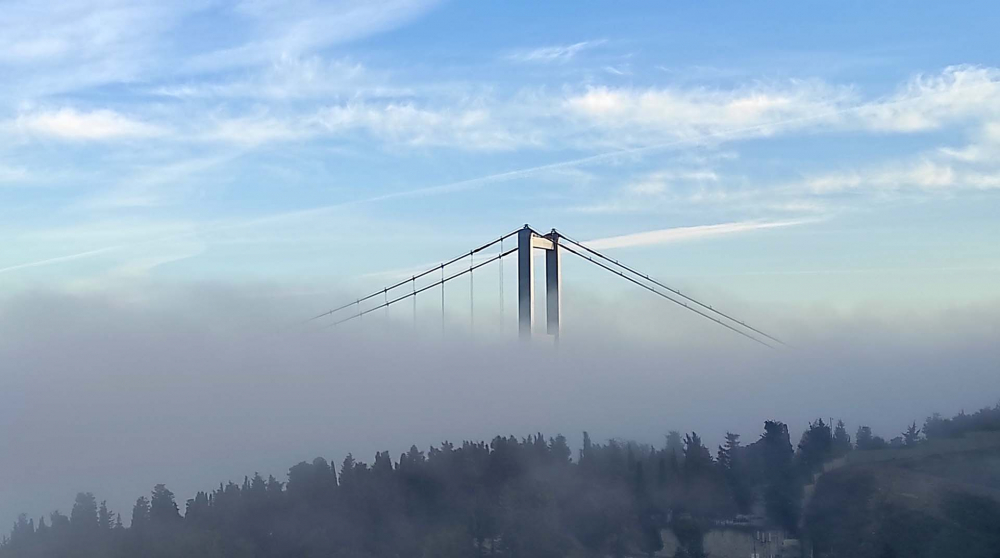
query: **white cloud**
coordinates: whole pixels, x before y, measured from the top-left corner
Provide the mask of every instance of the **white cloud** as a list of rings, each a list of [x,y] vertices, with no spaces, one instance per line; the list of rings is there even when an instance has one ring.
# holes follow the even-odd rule
[[[515,52],[510,54],[506,58],[509,60],[520,62],[541,63],[565,62],[571,59],[583,50],[592,48],[603,44],[605,40],[598,40],[596,41],[585,41],[567,45],[559,45],[543,47]]]
[[[102,84],[130,82],[162,72],[175,70],[161,41],[180,22],[206,5],[203,0],[188,2],[161,2],[150,0],[48,0],[42,9],[34,0],[13,0],[5,3],[0,13],[0,70],[4,77],[0,84],[0,91],[21,98],[71,91]]]
[[[1000,187],[1000,169],[994,168],[981,169],[965,166],[957,166],[950,163],[924,158],[887,163],[883,165],[846,172],[823,174],[806,179],[806,188],[814,194],[827,195],[848,191],[866,190],[885,193],[912,190],[926,193],[994,189]]]
[[[386,77],[378,72],[372,72],[359,63],[348,60],[327,60],[317,56],[297,57],[282,55],[278,59],[268,62],[259,70],[218,79],[184,80],[179,83],[173,80],[164,84],[144,90],[150,94],[184,100],[207,99],[263,99],[274,102],[336,97],[343,96],[354,98],[375,97],[399,97],[413,94],[409,88],[388,85]]]
[[[780,221],[747,221],[663,229],[586,241],[585,245],[596,250],[633,247],[655,245],[751,232],[761,230],[796,226],[815,222],[815,220],[799,219]]]
[[[334,2],[315,0],[242,0],[225,12],[223,17],[245,31],[242,41],[188,58],[183,65],[185,70],[197,73],[265,64],[284,55],[297,56],[310,53],[322,48],[359,39],[395,28],[420,16],[439,2],[432,0],[342,0]]]
[[[107,140],[125,138],[145,138],[163,136],[168,132],[165,128],[126,116],[115,111],[105,109],[83,112],[69,107],[56,110],[40,111],[20,115],[15,121],[15,127],[30,134],[73,140]]]
[[[9,265],[5,267],[0,267],[0,274],[6,273],[29,268],[38,267],[81,259],[93,257],[120,249],[120,246],[109,246],[101,248],[55,257],[47,258],[13,265]]]
[[[282,118],[263,114],[213,119],[208,128],[200,137],[205,140],[245,146],[253,146],[273,142],[293,141],[305,138],[315,133],[299,118]]]
[[[592,87],[583,93],[569,96],[563,103],[568,115],[597,125],[605,133],[623,143],[639,143],[665,137],[698,141],[717,134],[731,134],[737,137],[752,135],[767,135],[824,122],[819,116],[839,112],[855,98],[850,88],[834,88],[818,82],[792,81],[788,85],[729,90],[710,90],[702,88],[660,88],[638,89],[629,87],[613,88],[604,86]]]
[[[711,89],[700,87],[677,87],[645,88],[596,86],[564,98],[563,108],[567,116],[597,127],[599,133],[590,135],[590,140],[629,145],[669,140],[696,142],[766,136],[810,129],[847,130],[910,133],[937,129],[963,120],[974,123],[1000,117],[1000,69],[969,66],[952,66],[935,75],[918,75],[905,84],[899,92],[884,99],[864,102],[853,87],[833,86],[817,80],[798,80],[730,89]]]
[[[0,71],[5,79],[0,82],[0,91],[21,98],[71,91],[113,83],[154,83],[184,75],[202,75],[211,72],[266,65],[285,56],[297,57],[311,54],[325,47],[359,39],[403,25],[423,14],[438,2],[431,0],[341,0],[337,1],[299,0],[276,2],[271,0],[162,2],[151,0],[48,0],[42,10],[34,0],[10,0],[0,13]],[[199,36],[197,41],[177,41],[177,37]],[[205,33],[206,29],[225,29],[226,33]]]
[[[225,155],[193,158],[170,162],[163,164],[141,165],[133,169],[121,169],[118,174],[125,174],[110,188],[88,197],[74,207],[85,211],[145,207],[155,207],[177,202],[203,184],[205,180],[203,175],[239,157],[239,151]]]
[[[910,132],[936,129],[950,122],[965,119],[979,120],[1000,115],[1000,69],[964,65],[945,68],[939,75],[919,75],[910,80],[899,92],[884,101],[870,103],[860,107],[855,114],[856,124],[877,131]]]
[[[530,135],[518,133],[496,119],[490,109],[479,103],[467,107],[451,109],[424,109],[411,104],[390,103],[383,105],[360,103],[351,103],[322,109],[313,120],[329,134],[342,135],[355,130],[361,130],[385,141],[416,146],[441,146],[479,150],[506,150],[536,142]]]

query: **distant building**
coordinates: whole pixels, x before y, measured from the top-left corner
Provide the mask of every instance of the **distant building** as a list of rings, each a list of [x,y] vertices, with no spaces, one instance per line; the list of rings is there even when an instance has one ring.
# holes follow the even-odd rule
[[[739,526],[740,518],[732,520],[733,526],[723,525],[711,528],[704,534],[703,545],[705,553],[712,558],[809,558],[803,553],[802,546],[798,540],[786,538],[784,531],[777,529],[758,529],[751,527]],[[663,549],[655,556],[673,557],[678,548],[678,541],[672,530],[663,530],[661,534],[664,544]]]

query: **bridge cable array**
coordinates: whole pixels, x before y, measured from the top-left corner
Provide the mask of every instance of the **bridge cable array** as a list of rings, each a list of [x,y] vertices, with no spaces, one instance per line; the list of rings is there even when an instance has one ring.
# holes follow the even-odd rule
[[[360,311],[360,304],[388,291],[391,291],[408,283],[412,283],[415,285],[416,280],[420,279],[440,269],[442,274],[442,280],[444,277],[444,268],[461,260],[472,254],[482,251],[507,238],[516,234],[519,228],[506,234],[499,238],[463,254],[455,257],[437,266],[432,267],[418,274],[372,293],[355,301],[332,309],[307,319],[302,323],[307,323],[334,314],[351,306],[358,305],[358,311]],[[442,304],[444,301],[444,296],[442,292]]]
[[[499,285],[501,321],[503,317],[504,289],[503,258],[517,251],[517,247],[505,251],[503,241],[519,232],[515,230],[488,243],[404,280],[349,303],[317,315],[302,322],[306,323],[334,314],[355,305],[355,313],[323,327],[332,327],[355,319],[362,320],[363,316],[384,308],[388,317],[388,307],[409,298],[413,298],[413,321],[416,328],[416,296],[437,286],[441,286],[442,322],[442,333],[445,329],[446,311],[445,284],[466,274],[470,274],[470,319],[474,328],[474,271],[491,263],[499,262],[500,278]],[[559,247],[622,278],[734,332],[773,350],[777,347],[738,327],[743,328],[787,347],[783,341],[679,291],[580,242],[554,229],[552,233]],[[496,244],[500,244],[498,254],[477,264],[474,255]],[[444,268],[467,257],[470,258],[469,267],[447,276]],[[441,275],[440,280],[417,289],[416,281],[438,270]],[[360,304],[379,295],[383,296],[383,303],[364,310]],[[412,289],[403,295],[390,299],[389,292],[408,283]],[[685,300],[681,300],[659,290],[664,290]],[[529,229],[536,235],[544,236],[533,229]],[[724,322],[720,317],[732,323]]]
[[[691,297],[680,292],[679,290],[672,288],[653,278],[619,262],[563,234],[559,231],[556,231],[561,240],[565,240],[587,252],[596,256],[632,274],[642,278],[713,313],[782,345],[788,346],[783,341],[766,333],[711,306],[703,303]],[[564,244],[563,247],[568,249]]]
[[[638,280],[591,257],[581,253],[565,245],[559,247],[577,256],[627,280],[687,309],[730,330],[735,332],[740,335],[772,349],[777,349],[774,346],[712,316],[686,303],[661,292],[654,287],[645,284]]]
[[[384,303],[349,316],[324,327],[331,327],[356,319],[360,319],[365,315],[387,307],[402,301],[438,286],[442,286],[442,301],[444,301],[443,289],[444,284],[455,279],[472,272],[484,266],[499,260],[517,251],[517,248],[513,248],[496,256],[483,261],[467,269],[464,269],[451,275],[444,277],[440,280],[393,299],[388,299]],[[443,264],[440,268],[443,274]]]

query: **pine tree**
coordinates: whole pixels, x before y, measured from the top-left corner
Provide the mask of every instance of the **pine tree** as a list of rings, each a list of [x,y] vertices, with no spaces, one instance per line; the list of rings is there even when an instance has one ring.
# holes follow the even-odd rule
[[[109,533],[113,527],[113,516],[107,505],[107,501],[102,501],[98,510],[98,527],[102,533]]]
[[[842,420],[838,420],[833,436],[833,455],[836,457],[841,457],[850,452],[852,448],[851,439]]]
[[[150,518],[150,502],[146,497],[142,496],[137,499],[133,507],[130,528],[140,531],[144,529],[149,524]]]
[[[91,534],[97,532],[99,529],[98,507],[94,495],[89,493],[78,493],[73,507],[71,511],[70,522],[75,532],[80,533]]]
[[[765,421],[765,433],[762,436],[764,464],[766,469],[765,506],[768,516],[787,531],[792,533],[796,532],[798,522],[801,487],[798,483],[794,472],[793,453],[787,426],[779,421]]]
[[[871,428],[867,426],[859,426],[855,438],[855,447],[859,450],[865,450],[874,449],[874,437]]]
[[[701,438],[694,432],[684,437],[684,463],[683,467],[686,475],[696,475],[708,471],[711,467],[713,461],[709,450],[702,444]]]
[[[750,513],[753,500],[752,490],[748,480],[746,468],[742,462],[740,438],[738,434],[727,432],[725,444],[719,447],[718,451],[717,464],[726,480],[733,495],[734,500],[740,513]]]
[[[917,427],[915,421],[902,433],[903,443],[906,447],[912,447],[917,445],[920,440],[921,429]]]
[[[665,449],[673,458],[678,464],[683,459],[684,453],[684,449],[683,438],[678,430],[670,430],[666,437]]]
[[[180,519],[180,513],[173,493],[166,488],[164,484],[157,484],[153,489],[149,507],[149,517],[151,521],[165,523],[174,521]]]

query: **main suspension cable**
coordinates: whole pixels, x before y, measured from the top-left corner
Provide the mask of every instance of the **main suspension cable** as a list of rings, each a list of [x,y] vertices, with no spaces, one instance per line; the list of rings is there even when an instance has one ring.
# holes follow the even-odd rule
[[[410,282],[424,277],[432,273],[440,268],[446,267],[474,254],[488,248],[504,239],[517,234],[520,229],[518,229],[501,236],[499,240],[494,240],[490,242],[463,254],[455,257],[443,263],[428,269],[416,275],[374,292],[353,302],[340,306],[307,319],[303,323],[313,321],[331,315],[356,304],[358,305],[387,291],[391,291]]]
[[[354,319],[360,319],[366,314],[373,312],[419,294],[440,285],[443,289],[444,284],[449,281],[455,279],[491,263],[499,260],[517,251],[516,247],[475,265],[474,267],[457,272],[438,281],[411,292],[387,301],[381,305],[370,308],[323,327],[332,327]]]
[[[695,304],[727,319],[767,338],[783,345],[788,346],[783,341],[745,323],[725,313],[682,293],[678,290],[670,287],[655,279],[646,274],[641,273],[579,242],[557,231],[560,237],[592,254],[650,282]]]
[[[671,297],[650,286],[643,283],[627,275],[622,272],[600,262],[565,245],[561,245],[562,248],[579,257],[648,290],[691,311],[696,313],[745,337],[772,349],[776,349],[772,345],[732,326],[691,306],[686,303]]]

